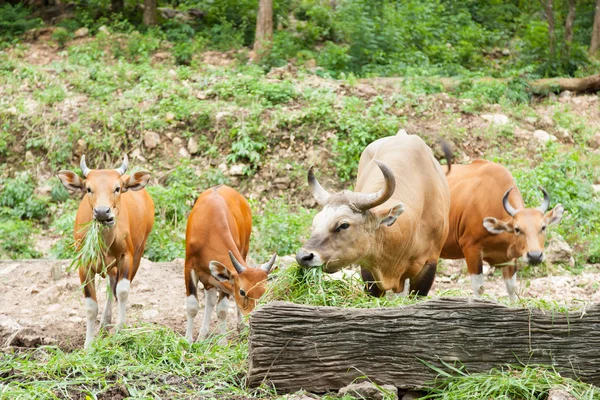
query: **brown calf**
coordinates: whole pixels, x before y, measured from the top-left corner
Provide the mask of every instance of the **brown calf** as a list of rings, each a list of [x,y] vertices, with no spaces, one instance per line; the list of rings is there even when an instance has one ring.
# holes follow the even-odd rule
[[[548,193],[543,189],[544,199],[539,208],[526,208],[522,197],[510,172],[502,166],[493,162],[482,160],[477,160],[468,165],[454,165],[450,174],[447,175],[451,196],[450,219],[450,231],[440,257],[447,259],[466,259],[468,270],[471,275],[473,289],[476,296],[483,294],[482,262],[486,261],[493,266],[500,266],[515,259],[515,265],[505,266],[502,271],[508,293],[511,299],[515,299],[516,283],[516,259],[520,257],[531,266],[542,262],[546,230],[548,225],[560,223],[563,213],[563,207],[559,204],[546,213],[550,202]]]
[[[203,283],[205,296],[205,313],[198,340],[202,340],[208,337],[211,316],[216,305],[222,344],[226,343],[226,320],[229,296],[233,295],[238,309],[238,322],[241,318],[240,314],[247,315],[252,311],[265,290],[267,277],[275,261],[275,253],[270,261],[256,268],[248,266],[246,262],[252,226],[252,217],[249,205],[243,196],[228,186],[221,185],[204,191],[198,198],[189,216],[186,231],[186,256],[184,270],[187,300],[187,321],[186,338],[192,343],[194,319],[199,310],[197,295],[198,280]]]
[[[85,347],[89,347],[93,338],[98,309],[95,286],[95,275],[100,274],[103,278],[108,275],[113,295],[117,298],[119,306],[117,329],[122,327],[125,323],[126,304],[129,292],[130,284],[137,272],[154,220],[154,204],[149,194],[144,188],[150,178],[150,172],[137,172],[130,176],[125,174],[129,163],[126,154],[122,166],[117,169],[91,170],[85,165],[85,156],[82,156],[80,165],[85,179],[81,179],[76,173],[66,170],[59,171],[58,175],[65,187],[72,191],[83,191],[85,195],[81,201],[76,216],[74,230],[75,242],[80,245],[85,232],[80,228],[94,219],[103,224],[102,233],[107,249],[103,262],[96,265],[84,265],[79,268],[79,273],[84,292],[87,315],[87,325]],[[101,328],[111,323],[112,304],[113,298],[109,293],[101,324]]]

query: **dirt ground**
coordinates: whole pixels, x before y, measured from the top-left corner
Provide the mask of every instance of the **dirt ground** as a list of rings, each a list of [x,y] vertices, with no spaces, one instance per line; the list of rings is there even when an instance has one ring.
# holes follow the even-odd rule
[[[85,327],[85,312],[77,273],[62,273],[57,281],[52,278],[51,269],[57,265],[63,272],[69,261],[30,260],[0,261],[0,348],[7,346],[32,347],[44,344],[57,344],[66,350],[83,346]],[[185,328],[185,294],[182,262],[154,263],[144,259],[132,284],[127,317],[129,325],[142,322],[166,325],[183,335]],[[600,302],[600,291],[597,286],[600,281],[600,266],[592,266],[588,272],[578,275],[560,275],[538,278],[518,278],[523,296],[568,303],[579,302]],[[460,289],[471,294],[471,283],[463,265],[459,262],[443,270],[437,277],[431,295],[436,296],[449,289]],[[486,277],[485,292],[496,297],[507,297],[501,275],[497,270],[494,276]],[[103,309],[106,297],[106,285],[104,280],[99,281],[99,309]],[[235,331],[235,311],[233,303],[228,320],[229,330]],[[201,310],[196,319],[194,336],[198,335],[203,315]],[[213,315],[212,328],[216,326],[216,315]],[[116,319],[116,308],[113,312],[113,319]],[[202,294],[199,302],[203,306]]]

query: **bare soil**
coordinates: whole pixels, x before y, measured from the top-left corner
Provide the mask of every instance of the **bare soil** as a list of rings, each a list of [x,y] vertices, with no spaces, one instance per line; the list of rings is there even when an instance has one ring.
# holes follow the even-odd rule
[[[56,344],[67,350],[83,347],[85,327],[85,314],[78,274],[64,272],[70,261],[30,260],[0,261],[0,344],[0,348],[8,345],[20,347],[34,347],[46,344]],[[166,263],[154,263],[144,259],[132,284],[127,316],[129,325],[143,322],[168,326],[183,335],[185,328],[185,293],[181,261]],[[578,275],[559,275],[536,278],[518,278],[523,296],[565,303],[600,302],[600,291],[597,286],[600,281],[600,266],[591,266],[588,272]],[[442,294],[449,289],[462,289],[466,294],[471,294],[471,284],[462,260],[444,268],[438,275],[431,293],[434,297]],[[486,293],[498,298],[507,297],[500,272],[496,271],[494,275],[486,277]],[[99,308],[103,309],[106,297],[106,287],[105,280],[100,279],[98,284]],[[235,309],[232,301],[228,324],[229,330],[235,332]],[[63,271],[59,280],[52,280],[51,268],[57,265]],[[202,310],[196,318],[194,335],[198,334],[203,316]],[[213,316],[212,327],[216,326],[216,316]],[[200,305],[204,296],[200,293]],[[116,308],[112,316],[116,319]]]

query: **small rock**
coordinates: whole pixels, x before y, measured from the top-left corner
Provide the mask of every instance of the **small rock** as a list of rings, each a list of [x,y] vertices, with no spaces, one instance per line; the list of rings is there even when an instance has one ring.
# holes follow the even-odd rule
[[[144,140],[144,146],[149,149],[151,150],[156,148],[160,143],[161,142],[159,134],[155,132],[149,131],[147,131],[144,135],[143,142]]]
[[[599,193],[600,191],[600,184],[594,184],[593,186],[592,184],[592,188],[594,192],[595,193]]]
[[[297,262],[296,261],[295,256],[291,255],[287,255],[279,257],[278,256],[277,263],[278,265],[279,263],[280,269],[284,269]]]
[[[80,38],[88,36],[89,32],[89,29],[85,27],[84,27],[77,29],[74,33],[74,38]]]
[[[232,165],[229,169],[229,175],[234,176],[243,176],[244,174],[244,170],[246,166],[247,165],[241,164],[234,164],[236,165]]]
[[[69,319],[69,321],[76,323],[82,322],[83,320],[84,319],[78,316],[71,316]]]
[[[60,291],[58,287],[54,285],[52,285],[47,288],[41,291],[38,295],[38,296],[40,303],[51,304],[58,303],[58,302],[60,298]]]
[[[51,277],[53,281],[57,281],[61,279],[63,276],[63,271],[62,266],[58,264],[53,264],[50,270]]]
[[[173,145],[177,147],[181,147],[183,143],[182,139],[178,137],[176,137],[172,139],[172,141]]]
[[[560,235],[554,235],[549,241],[544,253],[546,261],[552,264],[566,264],[571,266],[575,266],[575,261],[573,257],[573,252],[570,246],[564,240]]]
[[[40,293],[40,289],[36,286],[32,286],[30,289],[30,293],[32,294],[36,294]]]
[[[379,388],[370,382],[362,382],[360,383],[354,383],[341,388],[338,393],[341,396],[349,395],[367,400],[380,400],[392,398],[398,399],[398,391],[396,387],[389,385],[385,385],[379,386]]]
[[[527,117],[523,120],[526,122],[531,125],[535,125],[538,121],[539,120],[535,117]]]
[[[15,320],[4,314],[0,314],[0,335],[5,334],[9,335],[13,333],[22,329],[24,328]]]
[[[510,54],[510,50],[508,48],[504,48],[503,50],[502,48],[502,55],[505,56],[509,56]]]
[[[32,152],[28,150],[25,154],[25,161],[29,163],[33,163],[35,161],[35,157],[33,153]]]
[[[312,69],[317,67],[317,63],[315,59],[308,59],[310,60],[306,61],[305,66],[307,69]]]
[[[291,180],[289,176],[285,176],[281,177],[278,177],[273,180],[273,185],[279,189],[285,189],[289,187],[290,186]]]
[[[168,72],[168,76],[172,78],[177,78],[177,72],[175,70],[171,69]]]
[[[485,114],[481,115],[481,117],[486,120],[493,124],[498,125],[504,125],[508,124],[510,120],[509,119],[506,115],[502,114]]]
[[[573,94],[574,93],[568,90],[564,90],[566,91],[562,91],[559,96],[561,98],[568,98],[572,97]]]
[[[146,162],[146,159],[142,156],[141,151],[139,148],[135,148],[137,149],[134,149],[131,155],[131,157],[143,162]]]
[[[588,146],[593,147],[591,148],[596,149],[600,148],[600,132],[596,132],[594,136],[587,141]]]
[[[78,157],[81,157],[85,152],[87,148],[87,144],[84,139],[80,139],[74,144],[73,149],[73,154]]]
[[[98,32],[100,32],[107,35],[110,35],[110,31],[109,30],[106,26],[103,25],[98,28]]]
[[[215,118],[216,122],[219,123],[224,119],[232,115],[230,112],[223,111],[216,113]]]
[[[190,158],[190,154],[189,153],[185,147],[180,147],[178,152],[181,157],[186,158]]]
[[[165,115],[165,120],[168,122],[170,122],[174,120],[175,118],[175,114],[172,112],[167,112]]]
[[[154,309],[148,309],[150,310],[145,310],[143,313],[143,317],[146,319],[152,319],[159,315],[159,314],[158,310]]]
[[[223,173],[227,172],[227,165],[224,163],[220,163],[219,165],[218,163],[217,169],[218,169]]]
[[[543,130],[537,130],[533,132],[533,136],[538,142],[542,143],[546,143],[550,141],[556,141],[557,139],[556,137]]]
[[[196,94],[196,98],[199,100],[206,100],[207,98],[207,94],[204,92],[201,91]]]
[[[542,115],[539,120],[537,124],[534,124],[538,127],[542,129],[546,129],[554,127],[555,124],[553,119],[552,116],[548,115]]]
[[[576,397],[570,394],[570,393],[563,389],[551,389],[548,394],[547,400],[576,400]]]
[[[190,137],[187,144],[187,149],[190,154],[197,154],[199,150],[199,148],[198,143],[194,137]]]

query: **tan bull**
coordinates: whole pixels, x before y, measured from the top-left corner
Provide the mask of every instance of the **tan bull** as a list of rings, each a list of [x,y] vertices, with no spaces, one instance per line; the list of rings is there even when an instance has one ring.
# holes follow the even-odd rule
[[[371,295],[380,296],[390,289],[396,292],[404,292],[405,280],[410,278],[410,291],[423,295],[427,294],[434,280],[438,257],[448,232],[448,216],[450,204],[450,196],[447,182],[442,168],[424,141],[417,136],[401,133],[395,136],[380,139],[370,144],[363,152],[360,159],[356,190],[330,194],[318,182],[310,168],[308,175],[308,180],[314,197],[324,209],[314,217],[311,236],[296,256],[297,262],[304,267],[324,266],[324,271],[333,272],[351,264],[359,264],[363,269],[363,278]],[[450,162],[449,150],[446,155]]]
[[[542,262],[547,226],[560,222],[564,210],[560,203],[547,213],[550,202],[549,194],[542,188],[544,198],[542,204],[537,208],[526,208],[522,197],[510,172],[504,167],[496,163],[484,160],[477,160],[467,165],[453,165],[452,172],[447,175],[451,196],[450,231],[440,257],[447,259],[458,259],[465,258],[472,281],[473,290],[476,296],[483,294],[483,260],[494,266],[503,266],[502,271],[509,297],[514,300],[516,288],[516,259],[520,258],[531,266]],[[505,265],[514,260],[514,265]]]
[[[154,220],[154,204],[148,192],[144,189],[150,178],[150,172],[137,172],[130,176],[125,174],[128,166],[128,160],[126,154],[122,164],[118,169],[89,170],[82,155],[80,165],[85,179],[81,179],[76,173],[66,170],[59,171],[58,176],[65,187],[72,191],[81,191],[85,194],[80,203],[76,216],[74,230],[75,242],[81,244],[85,231],[80,228],[95,219],[103,225],[102,235],[107,248],[103,261],[97,265],[82,265],[79,269],[80,280],[84,291],[87,320],[85,347],[89,347],[93,338],[98,309],[95,286],[95,274],[108,275],[113,295],[117,298],[119,307],[118,312],[117,329],[125,325],[126,304],[130,288],[130,283],[136,275]],[[113,297],[109,293],[101,323],[101,328],[111,323]]]

